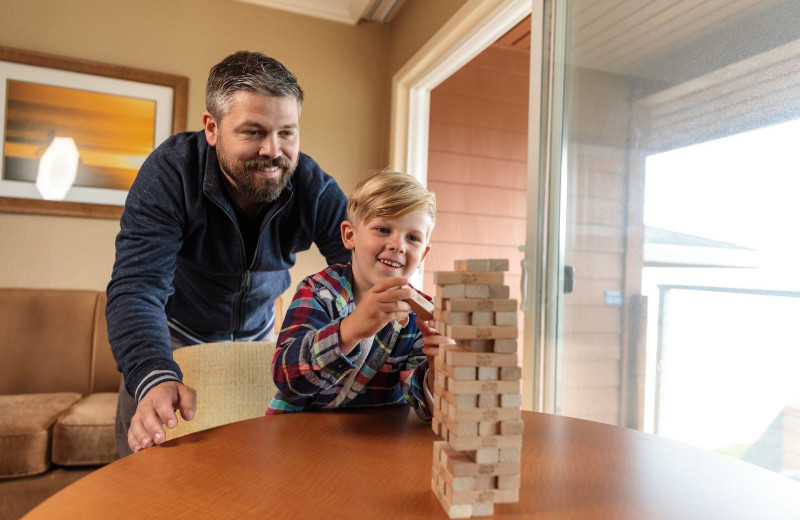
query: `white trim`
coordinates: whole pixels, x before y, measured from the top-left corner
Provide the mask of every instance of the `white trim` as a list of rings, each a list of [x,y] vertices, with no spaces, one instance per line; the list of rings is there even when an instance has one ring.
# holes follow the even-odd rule
[[[270,8],[342,23],[351,25],[355,25],[359,20],[362,13],[351,11],[351,2],[347,0],[293,0],[289,1],[281,0],[237,0],[243,2]]]
[[[389,162],[392,169],[409,173],[427,185],[430,91],[497,40],[529,14],[532,14],[531,62],[529,96],[528,173],[528,236],[525,253],[527,265],[535,265],[539,240],[537,228],[539,209],[540,124],[542,91],[543,24],[544,0],[469,0],[409,61],[392,79],[392,92],[390,150]],[[538,410],[542,408],[542,381],[538,376],[541,372],[540,364],[544,361],[535,351],[534,331],[532,325],[525,325],[523,348],[523,409]],[[529,275],[526,289],[529,295],[538,295],[539,283],[534,275]],[[530,318],[525,321],[533,323],[540,308],[530,305],[525,311]],[[536,273],[533,266],[528,273]]]
[[[540,197],[542,188],[540,184],[540,167],[542,158],[541,141],[541,129],[543,94],[542,90],[544,46],[543,40],[544,22],[544,0],[532,0],[529,90],[528,137],[528,160],[526,228],[526,238],[521,281],[521,309],[525,314],[526,318],[523,330],[523,389],[524,387],[522,409],[540,411],[553,411],[546,405],[549,395],[543,385],[548,383],[543,376],[543,366],[546,360],[543,345],[539,340],[536,324],[540,323],[543,310],[539,305],[542,280],[539,275],[538,254],[542,238],[540,232]]]
[[[238,1],[257,5],[265,7],[356,26],[361,20],[367,20],[386,23],[394,16],[405,0],[238,0]]]

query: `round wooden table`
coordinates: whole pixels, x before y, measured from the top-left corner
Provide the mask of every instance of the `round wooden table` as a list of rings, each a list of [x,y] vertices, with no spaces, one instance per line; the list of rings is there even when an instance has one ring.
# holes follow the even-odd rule
[[[26,520],[62,518],[89,519],[165,519],[320,518],[448,518],[431,491],[432,442],[438,438],[407,406],[364,410],[291,414],[257,418],[182,437],[112,463],[65,488],[28,513]],[[800,519],[800,483],[740,461],[640,432],[587,421],[523,411],[525,425],[519,503],[495,505],[495,518],[621,520]]]

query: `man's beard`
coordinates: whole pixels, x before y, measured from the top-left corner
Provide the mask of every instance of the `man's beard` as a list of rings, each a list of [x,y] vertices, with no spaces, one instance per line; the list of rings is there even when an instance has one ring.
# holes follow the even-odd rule
[[[229,160],[225,153],[218,147],[217,154],[220,165],[223,171],[234,180],[239,191],[249,199],[259,204],[271,202],[278,198],[296,169],[296,164],[293,164],[287,157],[253,159],[245,161]],[[275,178],[263,178],[255,170],[265,170],[276,166],[282,170],[280,175]]]

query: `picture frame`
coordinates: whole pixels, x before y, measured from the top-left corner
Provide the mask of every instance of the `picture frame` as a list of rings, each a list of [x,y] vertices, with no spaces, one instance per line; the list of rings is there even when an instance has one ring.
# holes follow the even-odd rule
[[[186,129],[188,77],[65,57],[0,46],[0,202],[0,212],[116,219],[121,216],[127,192],[139,167],[150,152],[172,134]],[[68,160],[54,152],[55,144],[64,145],[71,150]],[[59,185],[55,191],[48,187],[48,182]]]

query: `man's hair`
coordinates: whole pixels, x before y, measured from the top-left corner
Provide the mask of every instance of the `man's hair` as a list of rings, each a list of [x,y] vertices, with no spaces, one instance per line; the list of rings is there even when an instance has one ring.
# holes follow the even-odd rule
[[[298,84],[295,76],[281,63],[258,52],[240,51],[228,56],[210,69],[206,89],[206,109],[218,121],[227,114],[230,109],[233,95],[241,91],[262,95],[267,95],[283,97],[294,96],[298,104],[298,112],[301,108],[303,99],[303,92]]]
[[[353,190],[350,196],[347,210],[347,218],[355,225],[363,221],[369,221],[376,218],[394,218],[421,211],[430,216],[431,220],[431,227],[426,238],[430,236],[435,219],[436,205],[435,194],[429,191],[415,178],[408,174],[394,171],[382,170],[370,174],[359,182]]]

